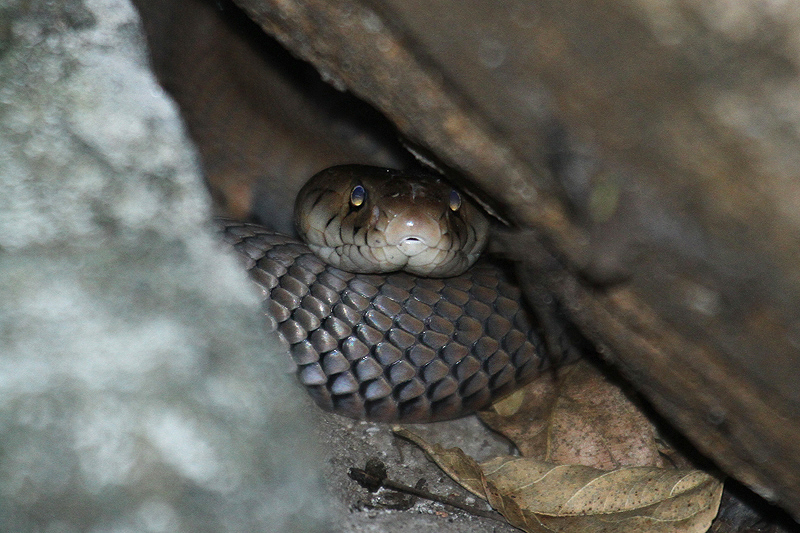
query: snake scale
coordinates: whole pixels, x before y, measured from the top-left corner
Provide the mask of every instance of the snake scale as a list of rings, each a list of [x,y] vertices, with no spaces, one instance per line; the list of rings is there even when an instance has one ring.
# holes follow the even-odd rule
[[[520,291],[503,267],[482,259],[468,269],[483,247],[488,224],[470,200],[436,178],[421,178],[432,186],[407,185],[410,177],[401,172],[357,166],[344,166],[322,171],[300,193],[296,207],[297,227],[310,245],[253,224],[221,220],[224,239],[241,255],[251,276],[261,291],[267,321],[288,342],[299,380],[322,408],[350,417],[379,421],[426,422],[461,417],[484,407],[539,375],[551,362],[543,355],[543,343],[531,314],[522,303]],[[374,273],[359,254],[390,261],[389,270],[404,268],[431,277],[423,277],[404,271]],[[377,203],[410,203],[415,204],[387,217],[378,210]],[[390,243],[395,219],[413,232],[400,243]],[[336,247],[348,250],[337,266],[362,272],[349,272],[327,263]],[[442,213],[421,224],[419,209],[439,209]],[[345,235],[352,239],[348,245],[338,241]]]

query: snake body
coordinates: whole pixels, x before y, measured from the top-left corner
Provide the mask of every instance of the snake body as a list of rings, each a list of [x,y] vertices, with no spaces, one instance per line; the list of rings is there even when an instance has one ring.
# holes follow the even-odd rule
[[[455,276],[436,267],[430,269],[444,278],[421,277],[407,272],[351,273],[324,262],[308,245],[254,224],[223,221],[223,237],[239,252],[263,296],[265,313],[270,327],[276,329],[288,343],[299,380],[321,407],[349,417],[381,421],[426,422],[458,417],[478,410],[537,376],[549,363],[542,355],[542,341],[517,289],[503,268],[483,260]],[[344,195],[344,207],[330,200],[339,221],[352,220],[330,228],[334,215],[321,216],[317,233],[333,238],[336,233],[356,235],[353,246],[368,246],[370,231],[352,219],[362,205],[371,210],[367,197],[377,201],[376,186],[359,178],[367,167],[334,167],[332,174],[341,183],[321,187],[334,195]],[[465,227],[446,225],[439,240],[468,243],[467,248],[481,249],[483,236],[477,235],[470,214],[458,214]],[[306,187],[298,199],[298,206],[304,203],[318,207],[326,202],[317,187]],[[431,254],[463,271],[472,260],[448,252]],[[442,202],[452,210],[454,204],[469,201],[451,194]],[[388,199],[403,196],[389,186]],[[419,254],[418,243],[411,243],[411,257]],[[422,238],[413,223],[408,223],[415,238]],[[392,177],[377,172],[379,182]],[[301,234],[307,232],[302,221],[298,225]],[[365,211],[368,220],[379,216]],[[412,271],[419,265],[410,260]]]

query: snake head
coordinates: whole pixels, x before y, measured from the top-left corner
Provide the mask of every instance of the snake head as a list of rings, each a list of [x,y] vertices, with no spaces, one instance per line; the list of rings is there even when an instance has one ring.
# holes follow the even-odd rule
[[[428,277],[446,277],[458,275],[472,265],[486,246],[489,223],[487,218],[475,203],[438,176],[358,165],[345,165],[329,168],[315,175],[300,191],[295,206],[295,221],[298,232],[315,254],[333,266],[355,273],[373,273],[403,271]]]

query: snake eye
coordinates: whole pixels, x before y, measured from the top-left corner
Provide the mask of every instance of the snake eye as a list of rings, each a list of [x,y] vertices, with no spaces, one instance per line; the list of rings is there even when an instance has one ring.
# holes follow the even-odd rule
[[[459,210],[462,204],[462,199],[460,193],[455,190],[451,190],[449,198],[449,208],[455,212]]]
[[[350,196],[350,204],[354,207],[360,207],[364,202],[366,198],[366,191],[362,185],[357,185],[353,187]]]

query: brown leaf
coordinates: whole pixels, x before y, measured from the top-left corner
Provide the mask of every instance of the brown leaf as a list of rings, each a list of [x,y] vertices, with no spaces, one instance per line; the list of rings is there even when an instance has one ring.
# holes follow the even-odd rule
[[[479,464],[458,448],[444,449],[439,444],[430,445],[418,436],[402,428],[395,428],[395,433],[415,443],[453,479],[478,496],[485,499],[512,524],[528,532],[615,533],[703,533],[708,529],[717,512],[722,492],[722,482],[699,470],[676,470],[651,467],[625,467],[610,472],[580,465],[558,465],[527,457],[501,457]]]
[[[623,390],[606,379],[597,369],[584,361],[561,370],[557,380],[551,375],[544,375],[524,388],[495,404],[487,411],[480,413],[481,418],[491,427],[511,439],[523,455],[555,463],[584,465],[604,469],[613,469],[622,466],[664,466],[664,461],[657,448],[653,426],[634,403],[630,401]]]

